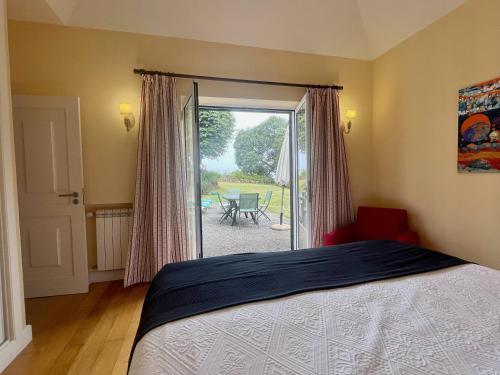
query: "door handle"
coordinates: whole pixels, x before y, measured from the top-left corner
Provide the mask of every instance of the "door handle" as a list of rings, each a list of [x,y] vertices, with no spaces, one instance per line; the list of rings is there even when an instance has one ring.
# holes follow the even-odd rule
[[[72,192],[74,193],[64,194],[60,194],[57,196],[62,197],[72,197],[77,198],[79,196],[78,192]]]

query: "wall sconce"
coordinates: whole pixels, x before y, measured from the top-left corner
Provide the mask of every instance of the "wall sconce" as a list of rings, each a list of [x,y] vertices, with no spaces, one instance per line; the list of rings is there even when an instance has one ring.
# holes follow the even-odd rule
[[[357,114],[356,110],[352,109],[350,109],[346,111],[346,118],[348,119],[347,126],[344,126],[343,129],[345,134],[349,134],[351,130],[352,124],[352,120],[354,120],[355,119]]]
[[[124,120],[124,124],[126,128],[127,132],[131,130],[135,124],[135,118],[133,114],[132,107],[133,106],[129,103],[120,103],[119,107],[120,111],[120,115],[122,115]]]

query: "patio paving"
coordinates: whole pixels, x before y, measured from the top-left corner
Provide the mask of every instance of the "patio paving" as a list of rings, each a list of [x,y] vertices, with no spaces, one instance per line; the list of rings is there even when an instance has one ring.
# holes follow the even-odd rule
[[[271,225],[275,224],[279,224],[279,215],[268,212],[265,213],[270,217],[271,221],[267,220],[264,216],[260,216],[259,227],[256,226],[250,218],[247,219],[242,215],[240,226],[231,226],[231,218],[228,219],[219,224],[219,220],[222,214],[222,210],[218,207],[214,206],[207,209],[202,216],[203,244],[203,249],[204,257],[209,257],[239,253],[252,252],[261,252],[290,250],[291,246],[291,231],[276,231],[271,229]]]

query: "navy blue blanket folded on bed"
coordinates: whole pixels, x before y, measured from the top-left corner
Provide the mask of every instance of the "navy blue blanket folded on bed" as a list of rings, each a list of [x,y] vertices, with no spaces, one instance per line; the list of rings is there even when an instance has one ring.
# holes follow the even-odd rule
[[[427,249],[394,241],[364,241],[349,244],[305,250],[264,253],[249,253],[223,256],[170,264],[164,267],[155,277],[150,286],[144,302],[140,323],[133,347],[149,331],[163,324],[202,313],[251,302],[265,300],[303,292],[341,287],[373,281],[426,272],[467,263],[466,261]]]

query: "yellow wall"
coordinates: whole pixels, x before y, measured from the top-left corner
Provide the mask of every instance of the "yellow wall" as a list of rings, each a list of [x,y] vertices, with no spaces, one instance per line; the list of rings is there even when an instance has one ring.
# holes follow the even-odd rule
[[[392,206],[406,207],[410,210],[412,223],[421,233],[425,245],[451,254],[500,269],[500,174],[457,174],[457,109],[458,89],[500,76],[500,30],[498,19],[500,12],[500,1],[484,0],[472,0],[376,60],[374,64],[374,117],[373,142],[377,181],[376,193],[380,203]]]
[[[346,138],[354,200],[356,204],[368,201],[373,180],[371,175],[372,115],[372,62],[366,61],[287,52],[170,38],[19,22],[9,22],[9,35],[13,94],[60,95],[79,96],[81,100],[81,112],[86,204],[128,203],[132,201],[134,186],[137,137],[137,126],[129,133],[125,132],[118,110],[119,101],[132,102],[137,118],[139,109],[140,81],[131,71],[136,67],[186,73],[256,79],[312,83],[338,83],[345,86],[340,100],[343,108],[355,108],[359,112],[351,133]],[[219,83],[201,82],[201,95],[282,100],[299,100],[304,90]],[[89,265],[95,264],[95,254],[92,221],[88,227],[89,237]],[[188,87],[188,81],[182,79],[180,86],[181,92]]]
[[[358,110],[352,133],[346,137],[349,164],[355,204],[372,203],[409,208],[411,224],[420,232],[425,245],[500,269],[500,204],[498,199],[500,179],[498,174],[460,174],[456,172],[457,106],[457,89],[500,75],[500,30],[496,17],[500,12],[500,1],[470,0],[466,4],[404,42],[373,62],[170,38],[19,22],[9,22],[12,87],[14,94],[75,95],[81,97],[82,136],[87,204],[131,203],[133,194],[137,138],[137,127],[129,134],[124,129],[118,111],[118,102],[131,101],[138,118],[140,81],[131,71],[135,67],[199,74],[269,80],[342,84],[345,88],[341,96],[341,106]],[[201,95],[282,100],[299,100],[303,90],[206,82],[201,82]],[[93,222],[89,220],[89,264],[95,264],[95,244]],[[180,92],[190,87],[187,80],[179,80]]]

